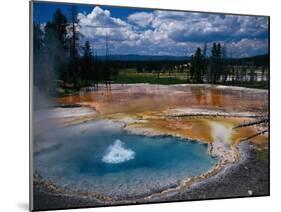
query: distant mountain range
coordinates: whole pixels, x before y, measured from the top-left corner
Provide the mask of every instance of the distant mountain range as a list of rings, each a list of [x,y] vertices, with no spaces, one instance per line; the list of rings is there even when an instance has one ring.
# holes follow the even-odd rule
[[[117,61],[167,61],[165,60],[172,61],[184,61],[189,59],[189,57],[185,56],[177,56],[163,55],[159,56],[153,55],[142,55],[131,54],[127,55],[110,55],[110,60]],[[97,59],[102,61],[106,59],[106,56],[96,56]]]
[[[127,55],[110,55],[110,60],[115,61],[185,61],[190,59],[190,57],[186,56],[180,56],[162,55],[158,55],[160,56],[154,55],[141,55],[133,54],[129,54]],[[263,54],[265,55],[258,55],[249,57],[239,58],[233,58],[233,60],[244,60],[248,61],[253,60],[267,60],[268,58],[268,54]],[[102,61],[106,60],[106,56],[104,55],[100,56],[96,56],[96,59]]]

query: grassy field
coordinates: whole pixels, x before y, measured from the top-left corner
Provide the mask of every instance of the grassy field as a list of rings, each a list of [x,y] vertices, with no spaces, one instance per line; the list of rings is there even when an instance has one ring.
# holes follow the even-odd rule
[[[138,73],[136,70],[132,69],[127,69],[129,70],[124,70],[120,71],[118,76],[114,81],[114,83],[125,83],[129,84],[136,83],[141,83],[160,84],[177,84],[186,83],[187,81],[186,77],[187,78],[185,73],[171,73],[171,76],[167,73],[157,73]]]
[[[249,88],[264,89],[269,89],[269,86],[267,82],[237,82],[233,84],[232,82],[228,82],[224,83],[219,83],[217,84],[225,85],[234,86],[245,87]]]
[[[166,72],[157,74],[159,73],[154,72],[150,73],[140,73],[138,72],[134,69],[125,69],[119,71],[119,74],[117,78],[113,80],[113,83],[122,83],[126,84],[141,83],[160,84],[164,85],[173,84],[196,83],[194,82],[190,82],[188,77],[186,73],[177,72],[171,72],[170,74]],[[231,85],[245,87],[251,88],[268,89],[268,83],[264,82],[229,82],[221,83],[223,82],[217,84],[226,85]]]

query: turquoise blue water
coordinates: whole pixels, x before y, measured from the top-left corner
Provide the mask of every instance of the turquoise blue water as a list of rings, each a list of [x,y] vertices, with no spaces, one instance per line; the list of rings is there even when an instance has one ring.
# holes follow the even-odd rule
[[[145,195],[157,191],[176,185],[185,177],[198,175],[209,170],[217,161],[217,159],[209,156],[207,152],[207,145],[192,141],[188,141],[173,137],[149,137],[129,134],[125,132],[117,125],[102,122],[91,122],[69,127],[61,128],[46,134],[41,137],[41,142],[46,142],[50,141],[55,144],[54,147],[46,148],[34,155],[34,160],[35,168],[43,178],[51,180],[61,186],[66,186],[74,190],[79,190],[99,192],[108,195],[120,197]]]

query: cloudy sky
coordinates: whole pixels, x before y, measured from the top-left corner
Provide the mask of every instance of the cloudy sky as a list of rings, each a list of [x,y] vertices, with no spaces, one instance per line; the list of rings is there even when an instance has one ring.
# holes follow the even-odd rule
[[[268,53],[268,17],[246,16],[218,14],[186,12],[179,12],[160,10],[142,9],[122,8],[105,6],[83,5],[77,5],[78,17],[78,29],[81,35],[80,42],[90,41],[96,53],[100,55],[105,55],[105,45],[106,35],[108,37],[111,54],[130,54],[153,55],[169,55],[184,56],[193,54],[197,47],[203,47],[205,42],[210,49],[213,42],[220,42],[225,45],[229,56],[238,57],[250,56]],[[43,24],[52,19],[52,15],[57,8],[60,8],[67,18],[70,18],[70,4],[37,2],[34,6],[34,20]]]

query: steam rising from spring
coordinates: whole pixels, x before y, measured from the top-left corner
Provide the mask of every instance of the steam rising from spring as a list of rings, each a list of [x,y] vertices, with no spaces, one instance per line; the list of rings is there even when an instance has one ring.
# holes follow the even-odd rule
[[[232,132],[232,128],[230,127],[225,126],[225,125],[214,122],[211,123],[212,128],[212,132],[213,140],[216,142],[220,142],[225,144],[228,145],[230,144]]]
[[[231,126],[228,126],[225,124],[214,122],[210,122],[210,125],[212,129],[212,138],[213,136],[212,150],[211,154],[215,156],[217,156],[221,158],[222,160],[230,162],[234,162],[236,159],[236,153],[231,146],[231,143],[232,139],[231,139],[233,131]]]

